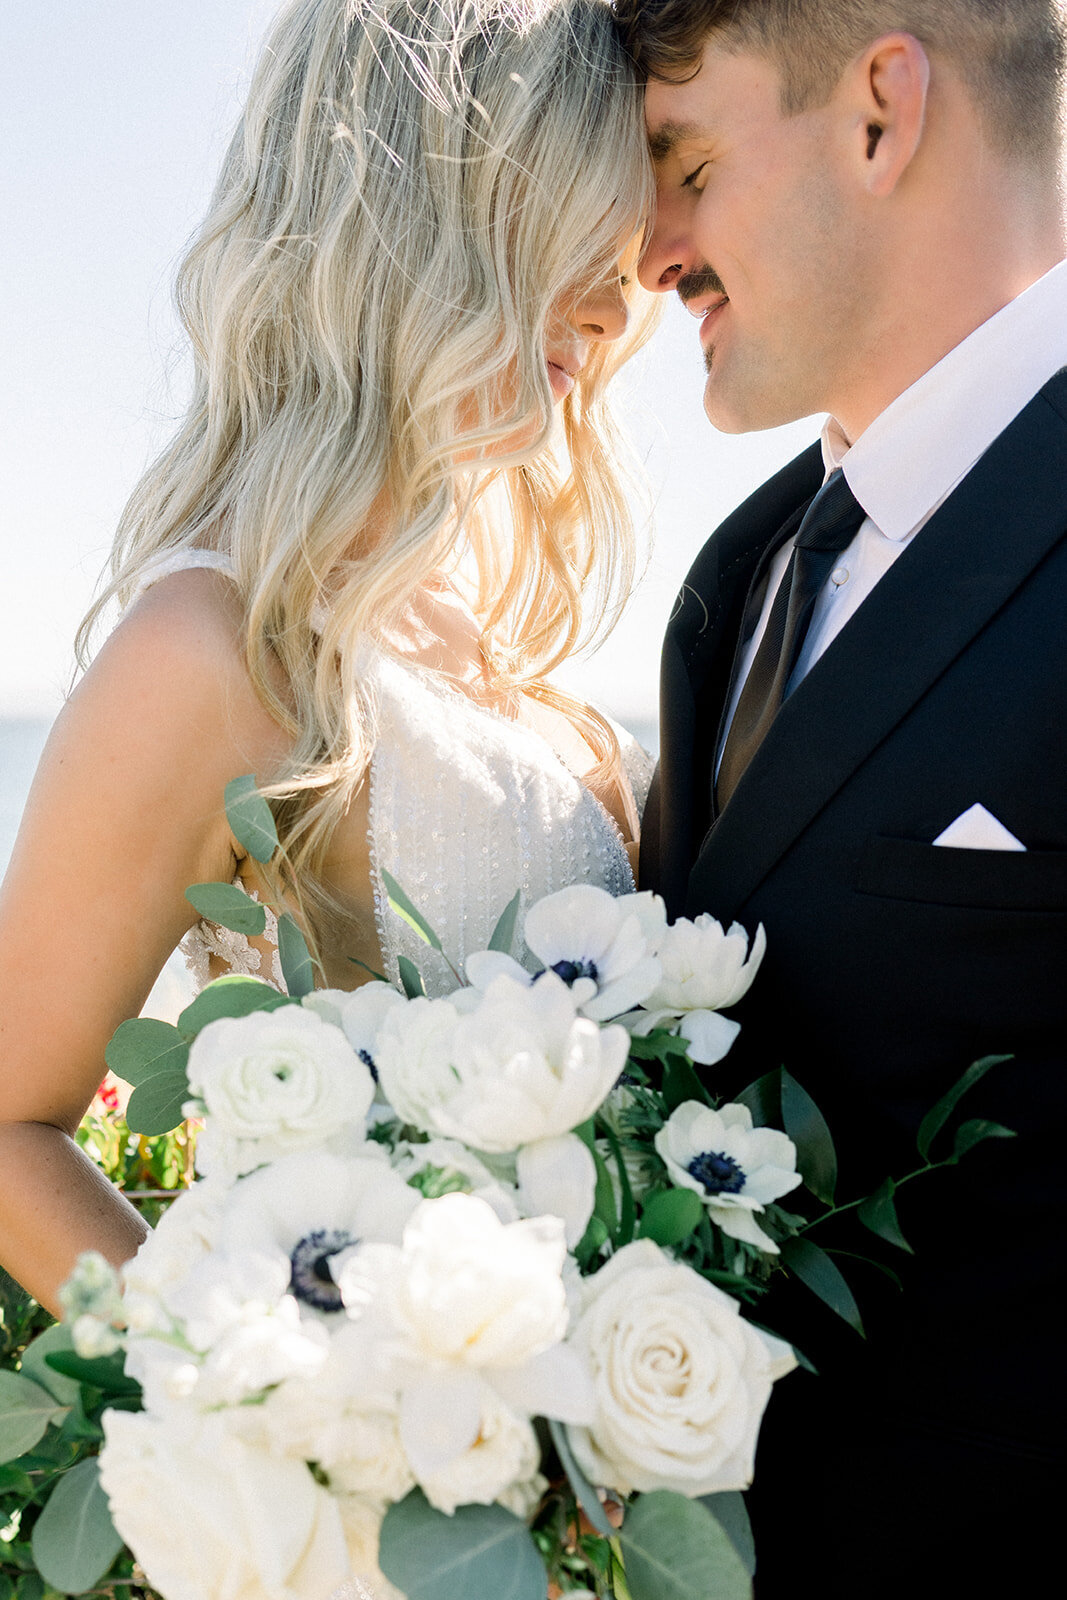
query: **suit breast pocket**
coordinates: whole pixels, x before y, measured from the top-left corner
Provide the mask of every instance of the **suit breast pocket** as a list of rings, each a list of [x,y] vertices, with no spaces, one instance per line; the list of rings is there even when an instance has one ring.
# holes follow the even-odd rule
[[[945,847],[891,836],[876,836],[868,840],[861,853],[853,880],[855,889],[866,895],[936,905],[1012,911],[1061,912],[1067,909],[1067,851],[1000,851]]]

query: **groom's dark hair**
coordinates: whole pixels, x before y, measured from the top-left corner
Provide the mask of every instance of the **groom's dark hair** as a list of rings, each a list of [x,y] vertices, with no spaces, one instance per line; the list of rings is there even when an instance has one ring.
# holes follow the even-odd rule
[[[849,61],[881,34],[900,29],[913,34],[932,55],[941,54],[963,79],[985,123],[990,143],[1020,158],[1047,162],[1061,138],[1061,105],[1066,29],[1063,0],[612,0],[623,42],[640,69],[649,77],[682,82],[696,71],[707,36],[717,34],[728,48],[769,56],[782,74],[782,109],[789,115],[826,102]]]

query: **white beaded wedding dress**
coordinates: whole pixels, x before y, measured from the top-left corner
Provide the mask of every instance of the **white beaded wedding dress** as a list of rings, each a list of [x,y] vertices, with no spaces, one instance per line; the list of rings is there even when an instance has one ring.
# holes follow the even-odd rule
[[[376,649],[365,652],[378,706],[378,734],[369,769],[370,799],[369,843],[378,936],[386,975],[397,982],[401,955],[414,960],[431,995],[448,993],[456,984],[444,958],[429,949],[409,925],[389,909],[382,871],[392,874],[439,935],[450,960],[459,971],[469,952],[486,948],[498,917],[519,888],[524,906],[571,883],[591,883],[616,895],[633,891],[634,879],[620,829],[603,805],[570,770],[542,733],[476,702],[434,673]],[[182,943],[197,986],[202,986],[218,968],[259,975],[281,986],[275,920],[269,911],[266,943],[275,948],[267,955],[241,935],[202,921]],[[162,558],[143,576],[141,590],[173,573],[197,567],[232,572],[228,559],[214,552],[193,550]],[[623,729],[616,727],[638,817],[645,805],[653,761]],[[328,1600],[376,1600],[375,1593],[356,1578]]]

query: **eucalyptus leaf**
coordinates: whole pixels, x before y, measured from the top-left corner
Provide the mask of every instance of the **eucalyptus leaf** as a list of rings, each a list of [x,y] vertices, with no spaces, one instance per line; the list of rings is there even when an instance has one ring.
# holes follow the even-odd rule
[[[266,924],[266,910],[262,904],[254,900],[235,883],[205,882],[192,885],[185,890],[185,897],[202,918],[248,937],[263,935]]]
[[[347,956],[348,961],[359,967],[369,975],[371,979],[378,981],[385,982],[389,981],[386,976],[372,967],[367,963],[358,958]]]
[[[95,1586],[108,1571],[123,1546],[123,1542],[113,1523],[107,1500],[99,1481],[99,1461],[93,1457],[78,1463],[60,1480],[44,1507],[34,1527],[31,1544],[39,1572],[49,1585],[64,1595],[76,1595]]]
[[[148,1018],[135,1018],[122,1022],[112,1036],[105,1050],[105,1062],[114,1074],[135,1087],[147,1082],[160,1073],[184,1072],[188,1057],[188,1042],[179,1029],[166,1022]]]
[[[749,1085],[735,1097],[735,1103],[743,1104],[750,1110],[755,1126],[776,1126],[781,1120],[781,1088],[783,1069],[775,1069]]]
[[[193,1037],[209,1023],[223,1017],[243,1017],[258,1011],[270,1011],[291,1002],[289,996],[282,994],[265,980],[247,975],[229,974],[213,981],[183,1010],[178,1019],[178,1028],[188,1037]]]
[[[740,1491],[725,1491],[700,1497],[700,1502],[713,1515],[729,1536],[749,1575],[754,1575],[756,1568],[756,1549],[750,1520],[744,1497]]]
[[[998,1123],[984,1119],[972,1119],[960,1125],[955,1134],[953,1153],[951,1159],[954,1163],[976,1145],[989,1139],[1010,1139],[1016,1137],[1016,1132]]]
[[[382,878],[387,891],[388,902],[392,910],[404,920],[426,943],[439,952],[444,949],[438,936],[410,899],[394,877],[386,870],[382,869]]]
[[[917,1137],[917,1146],[920,1154],[927,1160],[933,1140],[944,1125],[959,1101],[970,1089],[982,1079],[991,1068],[1012,1059],[1011,1055],[991,1055],[972,1063],[945,1095],[941,1097],[922,1120]]]
[[[704,1215],[704,1208],[699,1196],[692,1190],[683,1187],[654,1192],[646,1198],[638,1230],[639,1236],[651,1239],[660,1246],[669,1247],[682,1243],[697,1228]]]
[[[580,1506],[593,1528],[606,1539],[613,1539],[615,1531],[607,1517],[595,1489],[584,1475],[571,1449],[565,1426],[555,1419],[547,1419],[549,1432],[570,1485]]]
[[[430,1506],[421,1491],[415,1490],[388,1509],[380,1533],[379,1564],[383,1573],[410,1600],[455,1600],[459,1597],[484,1596],[488,1600],[544,1600],[547,1583],[545,1567],[525,1523],[500,1505],[462,1505],[449,1517]]]
[[[488,948],[493,951],[511,954],[521,901],[521,889],[510,900],[496,923],[490,938]]]
[[[425,994],[422,978],[415,965],[407,956],[399,955],[397,959],[400,979],[407,999],[413,999]]]
[[[624,1559],[627,1583],[633,1600],[750,1600],[752,1590],[749,1572],[729,1533],[704,1504],[670,1491],[658,1490],[642,1495],[626,1513],[619,1537]]]
[[[179,1126],[184,1119],[184,1107],[189,1098],[188,1076],[182,1072],[160,1073],[134,1090],[126,1109],[126,1121],[131,1132],[139,1135],[152,1136],[167,1133]]]
[[[837,1178],[837,1157],[830,1130],[819,1108],[804,1088],[783,1067],[781,1071],[780,1090],[781,1111],[784,1130],[797,1149],[797,1166],[808,1189],[827,1205],[833,1205]]]
[[[57,1404],[53,1396],[36,1382],[18,1373],[0,1369],[0,1462],[14,1461],[30,1450],[43,1436],[51,1423],[59,1422],[66,1414],[66,1407]]]
[[[295,998],[300,998],[314,991],[314,970],[311,956],[305,939],[298,925],[289,913],[283,913],[278,922],[278,946],[281,965],[289,996]]]
[[[61,1374],[49,1364],[45,1357],[59,1353],[74,1354],[71,1330],[66,1323],[55,1323],[36,1337],[23,1353],[21,1363],[22,1375],[31,1379],[49,1392],[58,1405],[72,1406],[80,1394],[80,1383],[75,1379]]]
[[[791,1271],[825,1304],[865,1338],[862,1320],[854,1297],[840,1270],[827,1253],[803,1237],[792,1237],[781,1245],[781,1262]]]
[[[908,1253],[914,1253],[902,1232],[897,1215],[894,1198],[896,1185],[891,1178],[887,1178],[876,1192],[863,1201],[857,1209],[858,1218],[871,1232]]]
[[[245,774],[230,781],[225,787],[225,807],[228,824],[236,840],[256,861],[267,862],[278,847],[279,842],[275,820],[267,800],[259,792],[254,774]]]

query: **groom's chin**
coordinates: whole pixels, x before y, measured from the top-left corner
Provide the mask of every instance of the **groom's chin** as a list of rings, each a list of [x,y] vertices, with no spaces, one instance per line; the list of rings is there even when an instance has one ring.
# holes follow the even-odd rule
[[[813,408],[790,403],[785,395],[778,393],[770,386],[731,384],[725,380],[723,372],[712,367],[709,371],[703,397],[704,410],[713,427],[723,434],[741,434],[783,426],[815,412]]]

